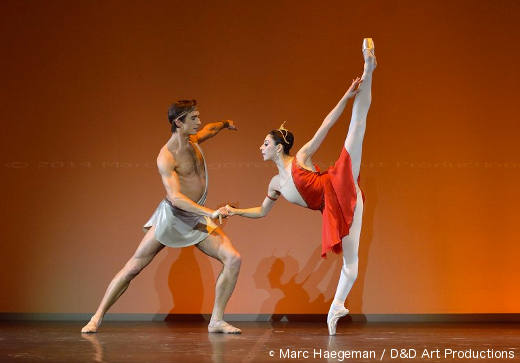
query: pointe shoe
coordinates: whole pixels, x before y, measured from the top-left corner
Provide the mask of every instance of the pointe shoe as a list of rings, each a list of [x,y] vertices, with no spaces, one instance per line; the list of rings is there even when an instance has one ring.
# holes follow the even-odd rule
[[[328,327],[329,335],[336,335],[336,329],[338,320],[343,317],[349,314],[349,309],[345,308],[343,308],[338,310],[334,309],[329,310],[329,312],[327,318],[327,323]]]
[[[375,46],[373,41],[372,38],[364,38],[363,41],[363,46],[362,50],[365,51],[365,50],[369,50],[373,52],[375,50]]]
[[[363,39],[363,43],[362,50],[364,55],[366,67],[368,66],[367,70],[373,71],[377,66],[377,61],[375,55],[375,46],[373,41],[372,38],[365,38]]]

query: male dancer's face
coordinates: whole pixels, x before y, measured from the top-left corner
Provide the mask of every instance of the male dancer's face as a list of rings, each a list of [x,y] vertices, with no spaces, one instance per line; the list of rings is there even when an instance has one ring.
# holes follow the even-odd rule
[[[183,134],[191,135],[196,134],[201,124],[201,120],[199,118],[199,111],[195,109],[191,112],[188,113],[185,118],[184,122],[179,121],[180,125],[180,129],[181,129]]]
[[[275,142],[273,138],[269,133],[264,140],[263,144],[260,146],[260,150],[263,156],[263,160],[265,161],[270,160],[274,160],[275,155],[277,154]]]

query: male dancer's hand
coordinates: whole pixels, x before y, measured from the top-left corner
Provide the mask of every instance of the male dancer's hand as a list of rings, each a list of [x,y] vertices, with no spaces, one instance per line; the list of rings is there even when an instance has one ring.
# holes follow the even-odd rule
[[[362,82],[362,80],[360,77],[356,77],[358,78],[353,79],[352,83],[348,89],[345,96],[346,96],[347,100],[349,98],[352,98],[360,92],[360,88],[359,87]]]
[[[228,124],[227,129],[237,131],[237,128],[232,120],[225,120],[224,122]]]
[[[212,219],[216,219],[217,218],[219,219],[219,223],[222,224],[222,218],[225,218],[229,216],[230,215],[227,210],[226,207],[221,207],[213,212],[211,216]]]
[[[238,210],[233,207],[229,205],[226,205],[224,208],[226,209],[227,213],[228,216],[232,216],[236,214],[237,211]]]

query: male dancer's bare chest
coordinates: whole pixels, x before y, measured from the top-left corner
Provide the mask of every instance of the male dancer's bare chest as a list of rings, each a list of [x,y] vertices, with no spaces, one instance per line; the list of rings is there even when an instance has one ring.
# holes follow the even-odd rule
[[[206,173],[203,156],[198,149],[190,144],[187,147],[177,151],[175,155],[176,164],[175,169],[182,186],[187,187],[195,187],[198,185],[205,187],[205,183]],[[184,184],[190,184],[188,185],[183,185]]]

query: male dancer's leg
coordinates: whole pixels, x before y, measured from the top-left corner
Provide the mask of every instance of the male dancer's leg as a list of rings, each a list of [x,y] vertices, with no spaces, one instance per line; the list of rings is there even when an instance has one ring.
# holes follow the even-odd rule
[[[366,119],[371,102],[371,92],[372,74],[377,64],[373,49],[367,49],[363,51],[365,63],[362,78],[363,81],[360,87],[361,91],[355,97],[348,133],[344,145],[351,158],[353,179],[356,184],[357,201],[352,224],[348,235],[342,239],[343,257],[343,264],[337,290],[329,311],[327,321],[330,335],[334,335],[336,331],[336,327],[338,319],[348,314],[349,310],[344,307],[344,303],[357,277],[358,269],[358,249],[362,222],[363,202],[362,195],[357,182],[360,170],[362,151],[362,147],[366,126]]]
[[[157,241],[154,234],[155,230],[155,226],[151,226],[153,227],[146,233],[134,254],[120,271],[115,276],[110,283],[100,304],[96,312],[91,319],[88,324],[83,327],[81,333],[95,333],[99,327],[106,312],[118,299],[128,287],[132,279],[136,277],[152,260],[165,246]]]
[[[207,330],[212,333],[225,333],[240,334],[241,330],[227,323],[223,319],[224,309],[234,289],[240,268],[241,262],[241,258],[239,254],[232,245],[229,239],[220,228],[216,228],[204,241],[196,245],[200,250],[206,254],[220,261],[224,265],[216,281],[214,306],[210,323]]]

